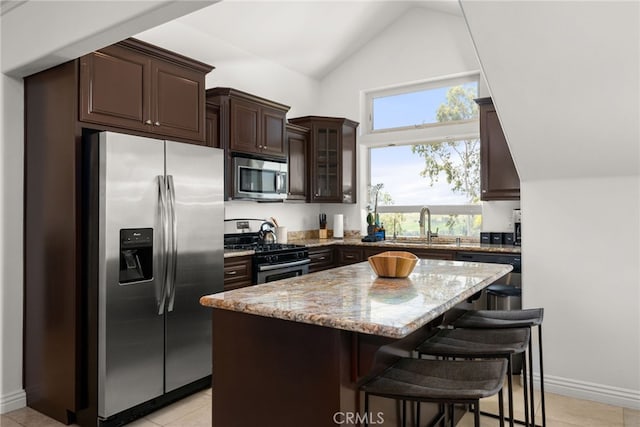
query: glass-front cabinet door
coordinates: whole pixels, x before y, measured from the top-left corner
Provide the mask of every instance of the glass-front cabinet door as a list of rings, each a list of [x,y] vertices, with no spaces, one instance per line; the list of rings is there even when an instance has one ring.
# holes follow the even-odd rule
[[[289,119],[289,123],[310,129],[310,139],[307,164],[309,182],[308,187],[308,201],[320,203],[356,203],[356,154],[357,150],[356,135],[358,123],[345,118],[316,116],[306,116],[297,118]]]
[[[316,201],[340,202],[340,178],[339,133],[336,127],[325,126],[319,125],[315,130],[316,135],[312,166],[313,170],[314,179],[312,179],[312,191],[311,198]]]

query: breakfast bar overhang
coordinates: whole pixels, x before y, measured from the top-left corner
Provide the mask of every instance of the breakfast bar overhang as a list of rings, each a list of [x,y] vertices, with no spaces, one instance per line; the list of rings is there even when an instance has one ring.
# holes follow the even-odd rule
[[[511,270],[509,265],[422,259],[407,279],[378,278],[366,262],[265,284],[202,297],[201,304],[213,309],[213,386],[213,427],[241,427],[257,425],[266,427],[356,425],[366,416],[370,425],[383,424],[394,425],[399,409],[395,403],[386,399],[372,401],[372,412],[364,415],[357,387],[384,370],[400,357],[410,356],[415,346],[425,339],[447,311],[469,298]]]

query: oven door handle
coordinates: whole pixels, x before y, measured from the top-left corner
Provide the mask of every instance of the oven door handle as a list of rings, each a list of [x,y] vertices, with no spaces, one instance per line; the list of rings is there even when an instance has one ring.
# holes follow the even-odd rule
[[[310,263],[312,261],[309,259],[304,259],[302,260],[296,261],[288,263],[275,264],[271,265],[266,265],[258,266],[258,271],[269,271],[279,269],[292,267],[305,265]]]

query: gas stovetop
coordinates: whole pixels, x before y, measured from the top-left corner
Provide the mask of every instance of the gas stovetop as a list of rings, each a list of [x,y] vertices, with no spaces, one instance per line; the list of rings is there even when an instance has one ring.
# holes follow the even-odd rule
[[[279,252],[284,250],[306,248],[302,245],[287,244],[271,243],[273,244],[252,243],[248,243],[246,244],[225,244],[223,249],[240,250],[253,250],[257,253],[275,252]]]
[[[224,239],[224,249],[239,250],[254,250],[258,254],[266,254],[294,252],[297,251],[306,250],[306,247],[302,245],[274,243],[263,243],[260,239],[258,233],[241,233],[239,234],[225,234]]]

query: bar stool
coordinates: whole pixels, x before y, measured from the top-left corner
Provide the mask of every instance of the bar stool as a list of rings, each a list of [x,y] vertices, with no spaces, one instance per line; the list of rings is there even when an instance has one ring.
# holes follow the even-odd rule
[[[503,383],[507,370],[507,361],[502,359],[458,361],[450,360],[435,360],[402,358],[397,362],[373,379],[361,386],[361,390],[365,392],[365,427],[368,427],[369,405],[369,396],[374,395],[403,401],[403,410],[402,423],[406,427],[406,418],[405,401],[424,402],[429,402],[449,405],[457,403],[464,404],[474,404],[474,427],[480,427],[479,399],[492,396],[498,393],[499,400],[500,426],[504,427]],[[451,426],[454,427],[454,420],[451,416]],[[439,413],[438,420],[443,416]],[[445,425],[447,411],[445,411]]]
[[[453,329],[442,329],[419,345],[416,349],[419,358],[425,355],[447,358],[504,358],[508,363],[507,379],[508,383],[508,407],[510,427],[514,424],[513,406],[512,355],[526,352],[530,336],[530,328],[514,328],[512,329],[487,330]],[[524,396],[525,425],[529,426],[529,418],[526,376],[523,390]],[[526,363],[524,367],[526,373]]]
[[[542,331],[542,325],[544,312],[544,308],[532,308],[534,309],[511,310],[469,310],[462,314],[459,318],[452,322],[453,328],[482,329],[501,329],[529,327],[538,326],[539,367],[540,365],[540,384],[542,419],[542,427],[546,427],[546,417],[544,387],[543,364]],[[532,338],[530,335],[529,340],[529,349],[528,353],[529,361],[529,375],[531,419],[534,426],[535,424],[534,387],[533,380]]]

